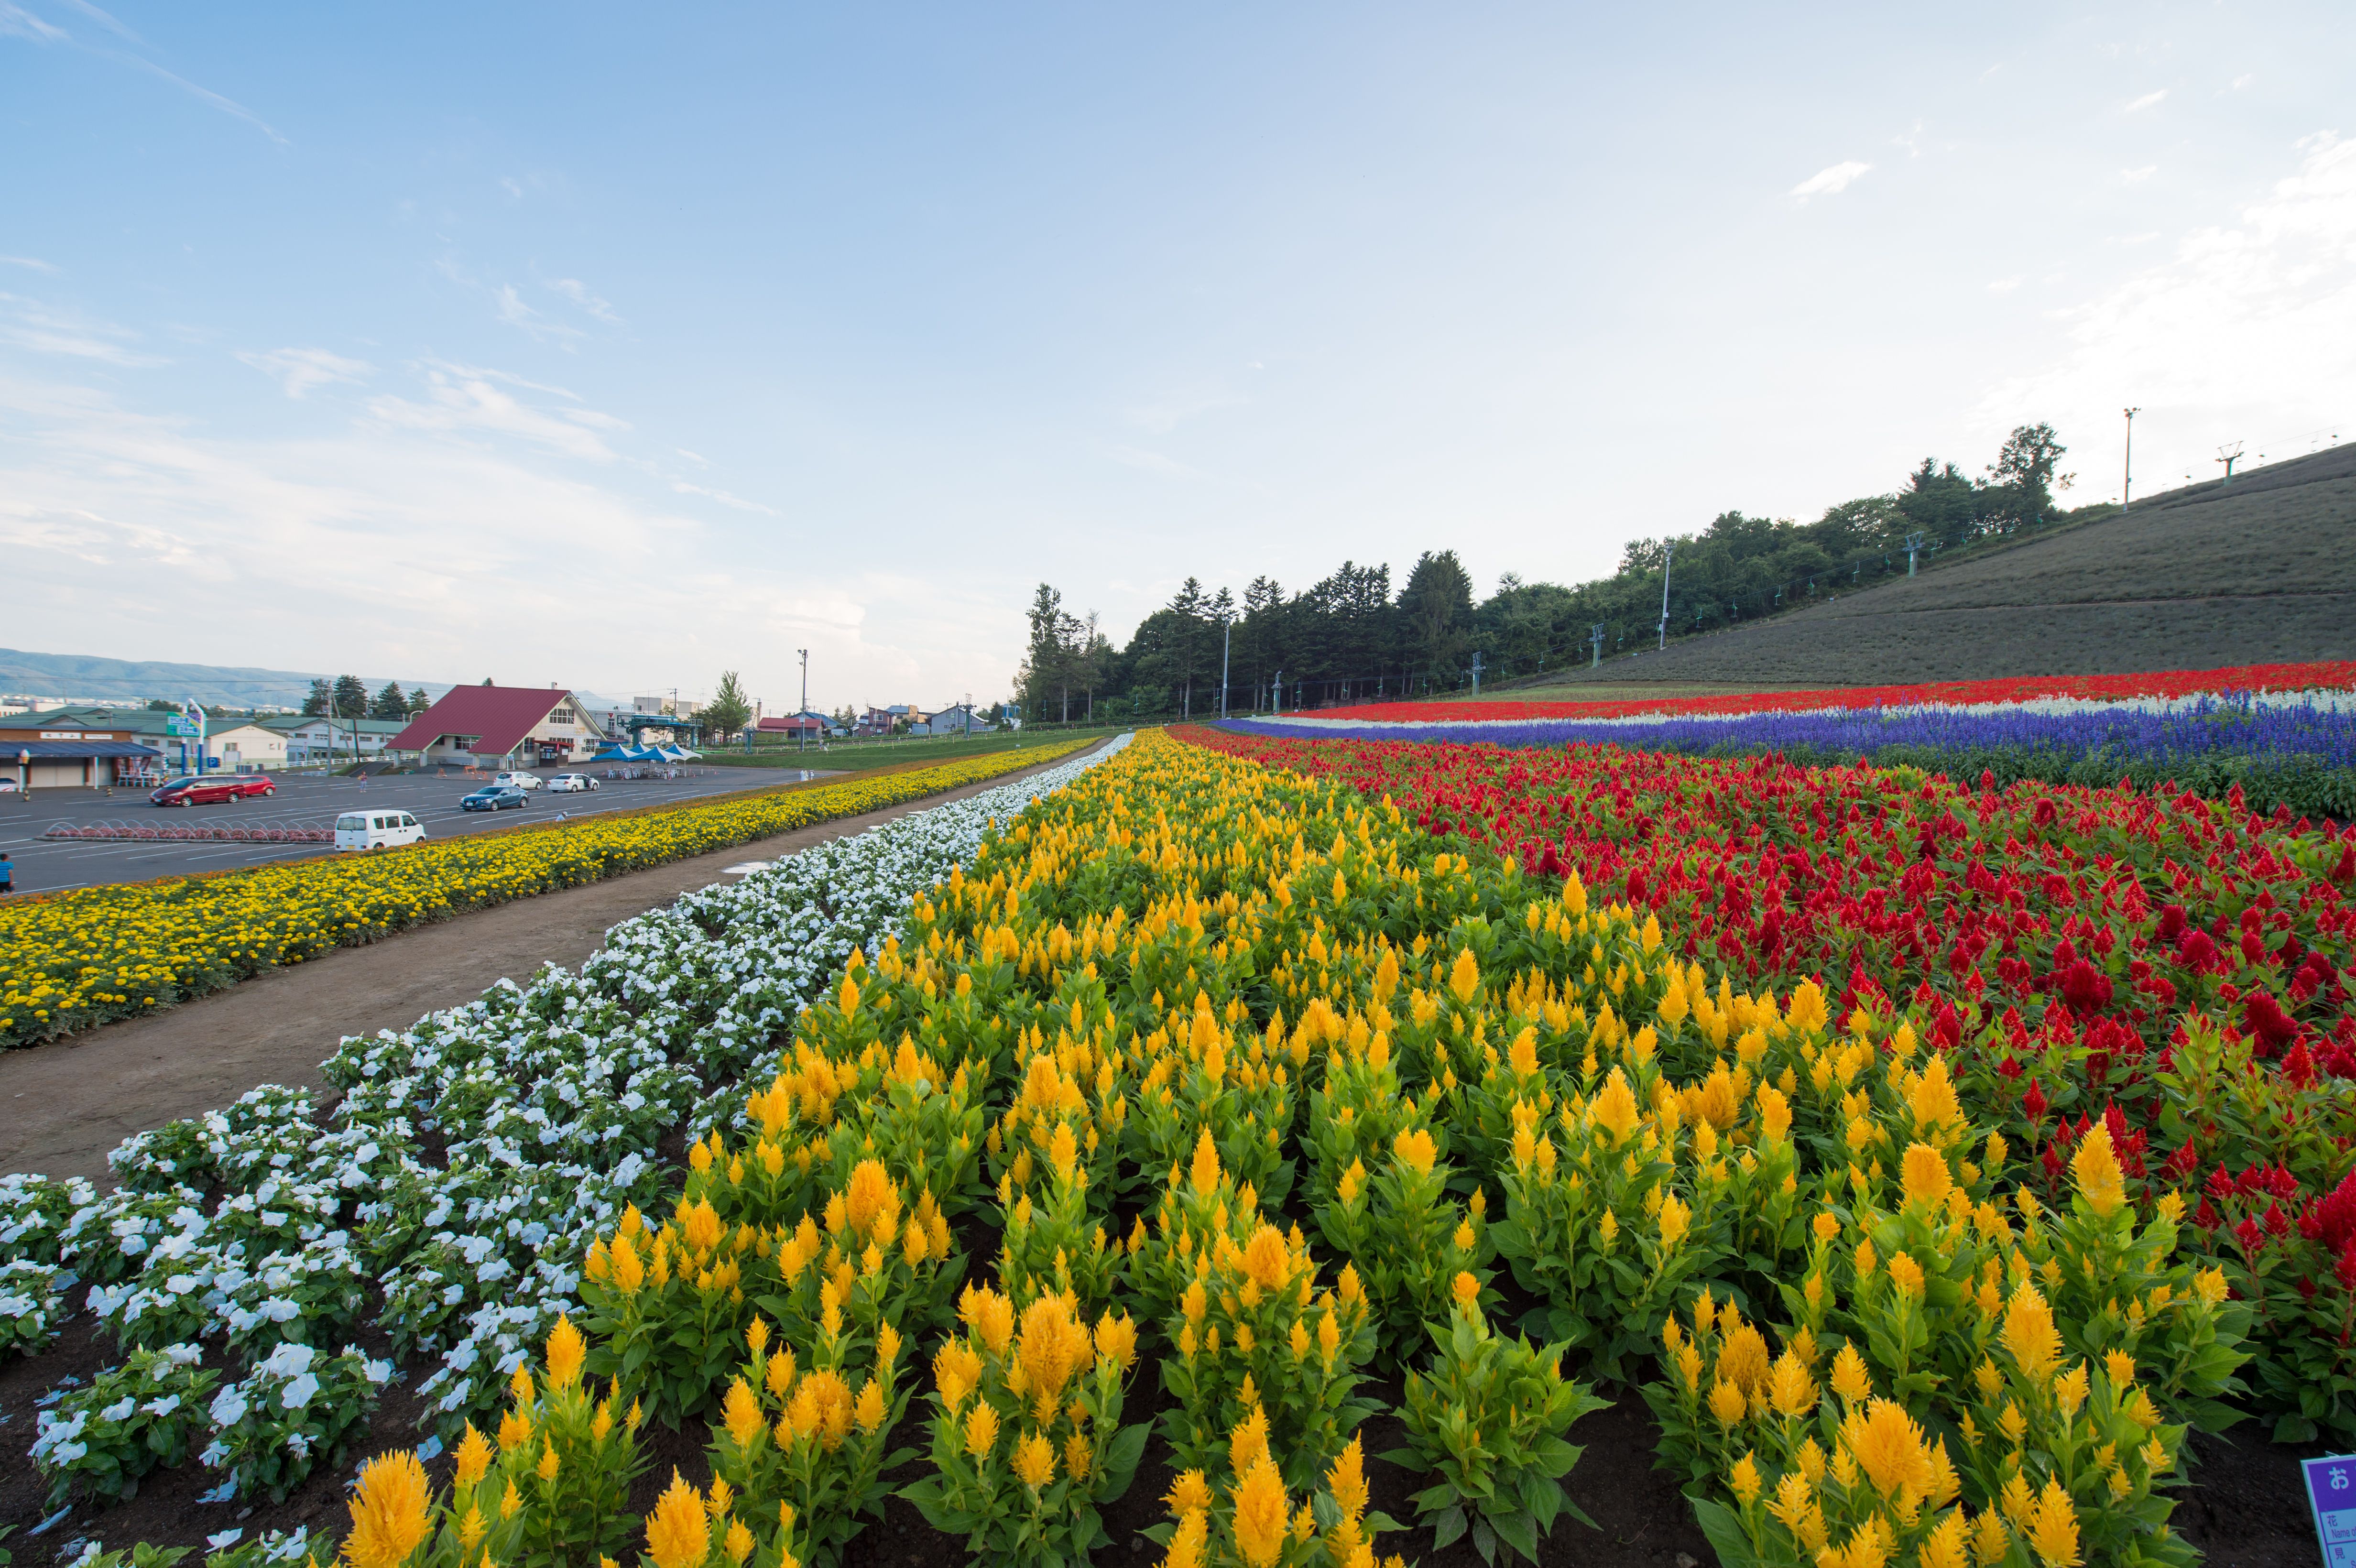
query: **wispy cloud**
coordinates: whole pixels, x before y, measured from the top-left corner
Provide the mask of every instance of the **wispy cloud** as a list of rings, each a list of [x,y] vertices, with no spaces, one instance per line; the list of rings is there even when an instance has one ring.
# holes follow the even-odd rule
[[[2024,281],[2022,276],[2015,275],[2007,278],[1992,281],[1986,286],[1989,292],[2001,294],[2009,293],[2017,289]]]
[[[2125,105],[2121,112],[2132,114],[2156,106],[2167,98],[2169,90],[2159,89],[2136,98]]]
[[[776,517],[781,515],[774,507],[737,496],[726,491],[701,486],[683,480],[672,479],[669,486],[675,493],[702,496],[736,509]]]
[[[288,398],[301,400],[314,388],[335,383],[358,383],[374,373],[374,367],[364,361],[346,358],[320,348],[284,348],[266,352],[241,351],[235,356],[240,361],[280,380]]]
[[[247,107],[186,79],[142,55],[76,41],[72,35],[8,0],[0,0],[0,36],[23,37],[43,44],[67,44],[118,64],[146,71],[177,87],[212,107],[248,123],[281,144],[287,144],[287,138]],[[65,0],[66,4],[100,23],[103,27],[134,45],[144,41],[109,14],[84,0]]]
[[[388,427],[467,436],[498,435],[515,438],[560,454],[603,464],[615,461],[616,454],[596,432],[627,430],[626,421],[584,409],[545,410],[527,403],[485,376],[460,376],[434,368],[428,372],[427,401],[421,402],[391,394],[373,399],[368,405],[370,415]]]
[[[550,280],[548,286],[554,292],[566,297],[585,313],[601,321],[620,325],[622,320],[613,310],[608,301],[596,294],[579,280],[568,278]]]
[[[99,361],[123,368],[145,368],[166,364],[167,360],[134,349],[140,335],[117,325],[56,309],[38,301],[0,292],[0,341],[38,353]]]
[[[71,35],[6,0],[0,0],[0,35],[27,37],[42,43],[69,41]]]
[[[584,401],[578,393],[562,387],[533,380],[494,368],[466,365],[430,357],[420,362],[423,368],[442,372],[459,379],[493,381],[530,390],[547,392],[577,403]]]
[[[0,264],[17,266],[48,274],[55,274],[60,270],[52,263],[35,258],[8,255],[0,255]]]
[[[2147,424],[2160,472],[2170,463],[2170,445],[2206,464],[2220,431],[2308,429],[2341,415],[2343,389],[2356,382],[2356,144],[2321,133],[2298,143],[2299,166],[2228,222],[2194,229],[2178,241],[2171,255],[2067,311],[2069,349],[2042,369],[1993,387],[1979,411],[1993,427],[2023,416],[2050,420],[2065,432],[2115,428],[2122,402],[2133,401],[2147,411],[2137,422],[2137,451],[2144,451]]]
[[[140,37],[110,14],[86,0],[63,0],[73,9],[93,19],[109,30],[133,43],[144,43]]]
[[[1838,195],[1874,166],[1869,163],[1851,160],[1826,167],[1794,187],[1788,194],[1804,202],[1813,197]]]
[[[1114,445],[1107,454],[1115,462],[1130,467],[1172,478],[1194,479],[1202,476],[1198,471],[1164,454],[1129,445]]]
[[[2123,182],[2131,184],[2143,182],[2148,179],[2158,172],[2158,166],[2154,164],[2133,168],[2122,169],[2119,176]]]
[[[1215,388],[1197,388],[1171,391],[1145,404],[1127,410],[1124,416],[1129,423],[1156,435],[1167,434],[1187,420],[1216,410],[1248,405],[1251,400],[1243,394]]]
[[[512,284],[501,284],[496,292],[500,320],[527,333],[539,341],[554,343],[568,347],[585,335],[581,329],[551,320],[525,302]]]
[[[2233,90],[2240,90],[2248,86],[2255,80],[2253,73],[2244,73],[2233,79],[2230,85]]]

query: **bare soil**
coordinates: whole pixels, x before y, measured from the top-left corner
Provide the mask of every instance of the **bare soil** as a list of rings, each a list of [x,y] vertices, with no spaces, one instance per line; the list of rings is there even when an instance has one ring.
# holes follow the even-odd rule
[[[2230,489],[2211,482],[2140,502],[2128,511],[1765,620],[1547,679],[1544,694],[1583,698],[1590,687],[1764,683],[1777,688],[1851,686],[2063,674],[2116,674],[2356,657],[2356,444],[2237,475]],[[1515,695],[1538,697],[1542,688],[1517,684]]]
[[[548,962],[573,967],[598,950],[612,925],[721,880],[725,868],[750,859],[771,859],[1031,775],[1035,767],[902,804],[594,883],[477,911],[271,971],[222,992],[40,1046],[0,1053],[0,1171],[107,1179],[106,1154],[131,1134],[222,1106],[261,1083],[314,1084],[316,1069],[343,1036],[406,1028],[430,1011],[469,1002],[503,976],[523,981]]]

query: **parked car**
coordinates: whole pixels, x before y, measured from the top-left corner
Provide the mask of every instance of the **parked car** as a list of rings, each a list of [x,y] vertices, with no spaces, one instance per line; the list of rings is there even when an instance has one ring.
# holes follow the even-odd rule
[[[407,845],[422,841],[428,836],[423,825],[411,814],[400,811],[365,812],[339,815],[335,827],[335,847],[338,852],[367,850]]]
[[[508,786],[527,791],[543,788],[543,782],[536,773],[521,771],[509,771],[498,773],[491,781],[493,786]]]
[[[493,784],[476,791],[461,798],[460,805],[466,811],[490,811],[524,807],[528,802],[524,791],[514,786]]]
[[[11,778],[0,778],[0,794],[8,794],[16,793],[18,788],[17,780]]]
[[[151,793],[151,801],[156,805],[183,806],[239,801],[251,797],[269,797],[275,794],[275,783],[264,775],[220,773],[185,776],[172,780]]]
[[[547,788],[552,793],[594,792],[600,787],[599,781],[588,775],[578,773],[564,773],[553,777],[547,782]]]

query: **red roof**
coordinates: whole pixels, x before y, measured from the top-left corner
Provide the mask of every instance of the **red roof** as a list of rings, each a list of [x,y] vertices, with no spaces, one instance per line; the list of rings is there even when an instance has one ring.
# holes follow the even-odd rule
[[[444,736],[475,737],[466,749],[478,755],[504,755],[511,752],[556,706],[571,698],[569,691],[542,688],[514,688],[491,686],[462,686],[454,688],[385,744],[393,751],[424,751]]]
[[[816,730],[822,728],[822,721],[813,716],[800,715],[762,717],[756,722],[756,729],[763,731]]]

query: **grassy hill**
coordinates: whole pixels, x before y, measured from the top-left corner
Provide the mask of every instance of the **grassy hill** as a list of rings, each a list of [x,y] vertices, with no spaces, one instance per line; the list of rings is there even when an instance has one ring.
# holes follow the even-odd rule
[[[1672,641],[1668,648],[1514,686],[1517,694],[1660,682],[1712,688],[1857,685],[2073,673],[2116,673],[2356,657],[2356,444],[2186,488],[2139,501],[2129,510],[1724,632]]]

